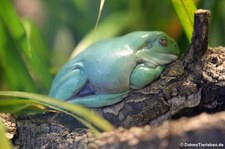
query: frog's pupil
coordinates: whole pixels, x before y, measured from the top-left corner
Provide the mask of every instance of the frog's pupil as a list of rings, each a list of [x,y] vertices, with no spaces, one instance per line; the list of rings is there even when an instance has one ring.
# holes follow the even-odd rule
[[[167,42],[166,38],[160,38],[159,43],[163,46],[167,46]]]

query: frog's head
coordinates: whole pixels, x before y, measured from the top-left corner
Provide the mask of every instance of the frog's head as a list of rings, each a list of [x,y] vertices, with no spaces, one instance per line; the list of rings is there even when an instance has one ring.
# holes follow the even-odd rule
[[[156,31],[152,31],[154,32],[142,32],[136,33],[139,35],[139,39],[138,42],[135,43],[137,53],[136,57],[137,55],[138,62],[143,63],[150,66],[150,67],[154,67],[158,66],[165,65],[174,61],[178,58],[179,54],[179,48],[175,40],[170,37],[166,34],[162,32]]]

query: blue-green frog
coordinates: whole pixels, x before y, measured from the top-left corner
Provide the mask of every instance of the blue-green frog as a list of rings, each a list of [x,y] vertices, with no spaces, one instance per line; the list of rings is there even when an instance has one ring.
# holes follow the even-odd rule
[[[126,35],[96,42],[87,48],[68,62],[59,72],[54,79],[52,85],[49,96],[59,99],[89,107],[102,107],[114,104],[120,101],[126,97],[131,89],[141,89],[159,77],[159,76],[164,69],[166,64],[168,64],[176,60],[179,54],[179,49],[177,44],[174,39],[173,39],[163,32],[157,31],[139,31],[137,32],[133,32]]]

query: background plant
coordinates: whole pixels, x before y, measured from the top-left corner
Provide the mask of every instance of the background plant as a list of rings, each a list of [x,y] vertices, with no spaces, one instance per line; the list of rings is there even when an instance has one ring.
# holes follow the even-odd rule
[[[161,30],[166,32],[177,40],[181,49],[186,49],[188,46],[188,40],[184,34],[183,29],[174,9],[172,1],[163,1],[163,6],[161,1],[135,0],[129,0],[119,1],[121,0],[105,1],[102,14],[94,39],[93,40],[91,32],[95,25],[98,13],[100,2],[99,0],[70,0],[66,1],[62,0],[13,0],[13,6],[9,5],[10,0],[2,0],[0,11],[0,35],[1,39],[0,44],[0,90],[16,90],[33,92],[47,94],[53,77],[60,68],[68,59],[71,55],[75,46],[77,51],[81,50],[88,46],[91,42],[101,39],[124,34],[128,32],[139,30]],[[197,3],[198,8],[206,8],[211,10],[213,15],[211,28],[210,41],[210,45],[214,46],[219,45],[224,45],[224,34],[225,30],[224,25],[224,1],[198,0]],[[179,0],[180,2],[187,3],[187,1]]]

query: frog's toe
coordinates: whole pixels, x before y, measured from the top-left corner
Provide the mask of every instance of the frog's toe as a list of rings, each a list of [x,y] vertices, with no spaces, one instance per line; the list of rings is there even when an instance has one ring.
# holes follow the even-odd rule
[[[126,92],[111,94],[98,94],[82,97],[72,99],[71,98],[69,102],[72,103],[81,105],[89,107],[102,107],[111,105],[119,102],[125,98],[128,94],[129,91],[126,91]]]

